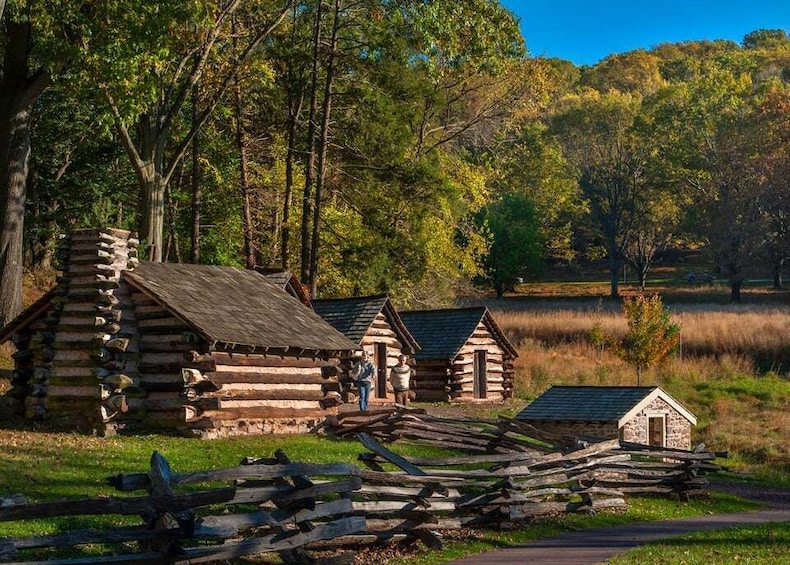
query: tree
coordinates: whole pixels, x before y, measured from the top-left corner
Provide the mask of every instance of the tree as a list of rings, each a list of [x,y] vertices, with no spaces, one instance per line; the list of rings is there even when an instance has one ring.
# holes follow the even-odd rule
[[[506,195],[483,210],[480,219],[484,232],[488,232],[490,239],[490,246],[483,258],[483,265],[487,280],[496,292],[497,298],[501,298],[506,290],[512,289],[516,278],[528,274],[536,274],[541,270],[543,257],[543,247],[539,233],[539,224],[534,205],[526,196],[516,193]]]
[[[643,94],[649,94],[659,89],[665,82],[660,73],[660,58],[655,54],[640,49],[625,53],[610,55],[595,65],[584,69],[580,81],[581,86],[588,86],[596,89],[603,93],[613,90],[621,92],[639,92]]]
[[[624,300],[623,311],[628,323],[628,331],[619,344],[617,350],[618,354],[622,359],[636,368],[637,376],[637,385],[640,386],[642,372],[664,359],[678,345],[681,326],[672,322],[669,314],[658,295],[647,297],[640,295],[634,298]]]
[[[785,47],[790,46],[790,36],[785,29],[760,29],[751,32],[745,35],[742,44],[745,49],[750,49],[773,48],[783,46]]]
[[[610,274],[610,297],[618,298],[618,275],[624,250],[630,239],[638,213],[637,203],[643,194],[647,181],[645,174],[649,151],[634,133],[633,125],[642,101],[638,96],[613,92],[607,94],[588,93],[582,96],[567,98],[563,107],[552,119],[552,131],[562,144],[566,158],[574,166],[580,189],[590,209],[594,228],[602,239],[606,250]]]
[[[787,187],[787,180],[790,176],[790,134],[786,125],[790,119],[790,90],[780,82],[769,86],[751,115],[747,119],[747,124],[752,132],[746,139],[752,143],[743,150],[748,160],[746,165],[755,170],[757,182],[756,193],[754,203],[757,208],[761,245],[760,255],[771,270],[774,290],[782,289],[782,270],[790,255],[790,198]]]
[[[86,70],[108,104],[119,139],[138,178],[142,201],[141,234],[147,246],[149,259],[162,261],[164,224],[165,190],[192,141],[224,97],[243,65],[258,53],[258,47],[281,24],[294,0],[273,7],[267,3],[233,0],[218,7],[212,2],[185,3],[174,1],[150,4],[100,3],[95,8],[96,39],[90,46],[91,55]],[[212,84],[206,86],[199,114],[189,127],[179,130],[178,120],[194,86],[212,64],[216,69]],[[243,38],[234,37],[230,31],[232,17],[243,9],[248,24],[240,28],[246,32]],[[220,60],[213,59],[221,50]]]
[[[23,235],[30,153],[32,106],[52,81],[52,76],[62,69],[66,57],[64,51],[69,42],[75,40],[74,30],[59,25],[61,18],[37,2],[25,3],[15,2],[7,6],[3,2],[0,11],[4,28],[4,47],[2,73],[0,80],[0,326],[4,326],[21,311],[22,303]]]

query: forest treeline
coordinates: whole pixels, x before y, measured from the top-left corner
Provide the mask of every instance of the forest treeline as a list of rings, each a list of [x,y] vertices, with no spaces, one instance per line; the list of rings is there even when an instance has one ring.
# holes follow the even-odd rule
[[[116,226],[138,231],[148,259],[292,270],[319,296],[343,296],[389,292],[399,303],[435,305],[447,301],[457,280],[481,280],[501,294],[519,277],[533,277],[547,263],[607,259],[611,274],[611,294],[617,296],[617,271],[628,261],[643,282],[656,258],[668,247],[699,249],[718,275],[729,280],[736,301],[742,281],[756,272],[772,272],[778,287],[788,251],[790,152],[790,38],[785,30],[755,30],[738,43],[722,40],[665,44],[608,57],[593,66],[578,67],[568,61],[529,56],[513,15],[492,0],[309,0],[163,0],[155,3],[126,0],[2,0],[0,105],[0,326],[20,312],[22,269],[51,266],[58,235],[74,227]]]

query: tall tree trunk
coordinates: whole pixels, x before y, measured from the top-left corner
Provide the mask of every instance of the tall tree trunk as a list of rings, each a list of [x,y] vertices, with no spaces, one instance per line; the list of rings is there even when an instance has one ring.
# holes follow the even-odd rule
[[[249,174],[246,140],[243,119],[243,109],[241,87],[237,75],[233,82],[234,102],[236,118],[236,142],[239,160],[239,178],[242,200],[242,211],[243,245],[246,269],[251,269],[255,267],[256,263],[255,249],[253,241],[253,229],[250,197]],[[235,13],[231,19],[231,26],[234,51],[237,47],[237,27]]]
[[[152,261],[160,263],[163,259],[164,211],[165,197],[167,183],[161,172],[157,170],[154,163],[150,162],[146,164],[142,185],[143,195],[143,204],[142,233],[147,245],[148,253],[147,258]]]
[[[290,260],[290,219],[292,198],[294,182],[294,164],[296,149],[296,115],[291,114],[289,118],[287,136],[287,150],[285,160],[285,189],[284,193],[280,255],[281,257],[281,266],[284,271],[289,270]]]
[[[201,178],[199,155],[199,129],[192,140],[191,210],[191,251],[190,255],[191,263],[196,264],[200,263],[200,248],[201,212],[202,196],[200,184]],[[199,89],[197,81],[193,86],[191,94],[192,104],[192,127],[197,129],[199,118]]]
[[[320,239],[320,225],[323,191],[326,182],[327,166],[327,156],[329,141],[329,132],[331,119],[332,97],[332,92],[335,75],[335,61],[338,44],[338,37],[340,18],[341,0],[334,0],[334,17],[328,62],[324,86],[323,111],[319,145],[318,167],[315,190],[315,197],[312,240],[310,258],[310,270],[309,283],[311,290],[311,296],[317,296],[317,282]]]
[[[648,269],[640,266],[636,268],[638,279],[639,286],[641,291],[644,292],[646,288],[646,280]]]
[[[178,237],[178,232],[176,219],[178,210],[177,205],[172,197],[172,183],[166,187],[166,209],[168,225],[168,234],[166,248],[164,254],[164,260],[168,263],[170,260],[171,254],[174,255],[176,264],[182,262]],[[180,163],[176,175],[175,184],[180,192],[183,188],[183,167]]]
[[[316,121],[319,74],[319,63],[323,1],[318,0],[314,22],[310,101],[308,122],[307,161],[305,168],[305,177],[302,206],[301,245],[301,263],[300,276],[303,283],[309,284],[310,274],[311,227],[312,215],[312,194],[316,161]]]
[[[610,298],[615,299],[619,299],[618,283],[619,285],[619,272],[618,247],[615,238],[610,235],[608,245],[608,264],[610,272]]]
[[[239,161],[239,178],[242,200],[242,221],[244,245],[243,245],[246,268],[251,269],[256,265],[256,256],[253,241],[253,232],[250,193],[246,138],[242,121],[242,103],[240,86],[237,80],[234,86],[235,109],[236,115],[236,139]]]
[[[738,278],[730,280],[731,292],[731,302],[739,305],[742,301],[741,295],[742,279]]]
[[[165,191],[170,178],[165,174],[164,145],[170,135],[158,128],[157,109],[152,107],[150,114],[141,115],[137,125],[140,141],[139,153],[134,147],[128,132],[119,122],[116,123],[118,131],[124,141],[124,147],[133,163],[141,193],[140,197],[141,203],[141,236],[146,245],[147,259],[156,262],[162,262],[164,246],[165,202]]]
[[[50,82],[50,75],[42,69],[30,76],[29,69],[29,56],[31,41],[31,29],[29,24],[6,21],[6,40],[2,79],[0,83],[0,327],[4,326],[20,313],[22,306],[22,286],[24,218],[30,150],[30,122],[33,103]]]

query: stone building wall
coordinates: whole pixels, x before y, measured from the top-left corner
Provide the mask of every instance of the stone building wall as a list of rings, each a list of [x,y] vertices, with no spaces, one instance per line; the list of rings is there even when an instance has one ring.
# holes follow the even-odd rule
[[[665,446],[675,448],[690,449],[691,443],[691,423],[664,400],[660,398],[656,398],[648,405],[623,426],[621,437],[624,441],[649,444],[648,431],[648,416],[664,415],[666,428],[665,439]]]

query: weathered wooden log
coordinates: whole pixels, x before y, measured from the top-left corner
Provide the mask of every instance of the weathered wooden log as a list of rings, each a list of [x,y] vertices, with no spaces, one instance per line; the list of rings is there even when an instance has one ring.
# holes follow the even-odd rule
[[[427,474],[416,466],[410,463],[405,459],[380,445],[371,437],[364,433],[359,433],[356,438],[368,449],[411,475],[420,476],[424,476]],[[425,485],[425,487],[436,493],[446,495],[448,491],[447,487],[439,483],[430,483]]]
[[[354,510],[350,499],[339,499],[333,501],[317,504],[314,510],[302,509],[295,512],[287,510],[279,510],[270,512],[263,510],[257,512],[245,514],[231,514],[201,518],[195,523],[195,538],[214,538],[225,539],[238,537],[243,531],[263,526],[284,526],[300,522],[317,520],[350,513]]]
[[[142,354],[139,366],[139,370],[144,373],[158,374],[167,373],[173,373],[180,374],[182,369],[187,368],[196,369],[204,373],[209,372],[214,372],[216,367],[212,361],[205,361],[194,363],[188,363],[185,361],[165,363],[167,362],[158,362],[150,360],[150,354]]]
[[[156,511],[161,502],[154,497],[145,496],[143,497],[112,497],[13,505],[4,508],[0,506],[0,521],[12,521],[17,520],[86,514],[91,515],[106,515],[110,514],[127,515],[137,515]],[[176,512],[190,508],[199,507],[226,502],[233,499],[236,490],[234,486],[209,491],[175,494],[167,500],[167,510]]]
[[[204,548],[186,548],[184,563],[195,564],[235,559],[243,556],[268,552],[276,552],[298,547],[303,547],[320,540],[333,539],[358,532],[365,532],[365,521],[363,517],[350,517],[323,524],[316,525],[314,529],[308,532],[299,532],[289,537],[284,538],[282,534],[278,534],[232,542],[227,542],[223,545]]]
[[[217,398],[223,401],[239,401],[248,400],[255,401],[259,400],[263,401],[274,400],[299,401],[320,401],[324,399],[324,394],[317,388],[313,390],[294,390],[289,388],[269,390],[256,390],[258,389],[246,390],[238,389],[228,390],[223,388],[210,396],[213,398]]]
[[[294,369],[303,372],[285,373],[263,370],[260,372],[230,372],[222,370],[224,367],[218,366],[217,371],[205,373],[207,377],[217,384],[222,384],[237,383],[242,384],[249,383],[272,384],[298,384],[325,385],[326,387],[337,386],[336,382],[327,381],[318,374],[306,373],[304,369]]]
[[[342,463],[328,464],[291,463],[286,465],[242,465],[230,468],[190,473],[170,474],[170,485],[175,486],[195,483],[219,481],[254,480],[274,479],[279,477],[300,475],[309,476],[345,476],[352,477],[363,476],[360,469],[356,466]],[[107,478],[108,484],[120,491],[131,491],[149,488],[150,480],[148,474],[121,474]]]

